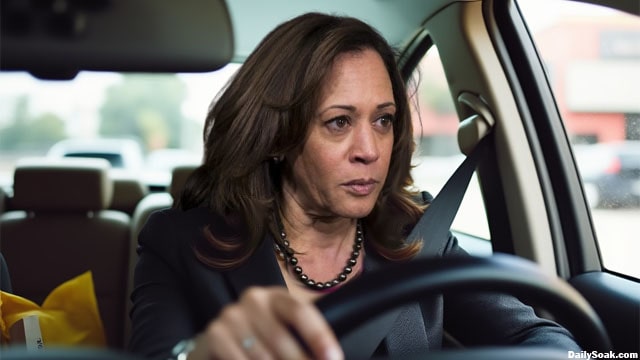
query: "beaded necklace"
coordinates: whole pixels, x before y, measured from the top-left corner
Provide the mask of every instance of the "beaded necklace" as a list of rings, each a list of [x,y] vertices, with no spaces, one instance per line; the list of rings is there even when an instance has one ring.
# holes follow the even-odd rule
[[[298,280],[309,288],[317,291],[326,290],[336,286],[345,281],[352,272],[362,249],[363,235],[359,218],[356,224],[356,230],[354,242],[351,255],[342,271],[331,281],[324,282],[311,279],[304,271],[300,265],[294,251],[291,247],[281,222],[278,222],[282,247],[278,244],[274,242],[274,248],[279,257],[284,260],[286,265],[291,265]]]

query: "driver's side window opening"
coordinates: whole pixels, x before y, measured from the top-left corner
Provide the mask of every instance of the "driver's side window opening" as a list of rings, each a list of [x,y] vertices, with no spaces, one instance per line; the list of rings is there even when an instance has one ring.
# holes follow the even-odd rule
[[[593,226],[596,233],[602,262],[608,270],[640,279],[640,262],[636,261],[640,248],[637,232],[640,209],[640,92],[637,87],[640,82],[640,17],[593,5],[553,0],[518,0],[518,6],[526,22],[542,61],[561,117],[573,150],[573,154],[582,180],[586,205],[590,207]]]
[[[457,140],[459,120],[437,48],[434,44],[425,55],[412,75],[409,91],[415,93],[411,99],[414,110],[414,137],[417,145],[413,161],[414,168],[412,173],[415,185],[418,189],[428,191],[435,196],[465,157],[460,151]],[[477,179],[474,175],[470,184],[452,227],[464,247],[474,254],[483,255],[491,252],[490,242],[486,241],[478,241],[478,239],[489,240],[490,238],[485,208]]]

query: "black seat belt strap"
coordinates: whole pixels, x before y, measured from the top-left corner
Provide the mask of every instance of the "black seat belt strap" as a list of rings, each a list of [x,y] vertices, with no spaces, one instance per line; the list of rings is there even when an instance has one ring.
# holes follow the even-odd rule
[[[484,155],[486,151],[489,136],[486,136],[480,140],[472,152],[468,155],[451,176],[437,195],[431,202],[422,216],[414,227],[407,239],[408,242],[415,241],[423,239],[423,247],[419,256],[441,256],[445,248],[452,222],[454,220],[470,181],[479,161]]]

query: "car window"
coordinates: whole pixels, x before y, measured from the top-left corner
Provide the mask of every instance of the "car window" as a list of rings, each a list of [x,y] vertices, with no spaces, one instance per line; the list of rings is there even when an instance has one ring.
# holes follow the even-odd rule
[[[518,3],[537,47],[572,147],[591,214],[603,265],[608,270],[640,278],[640,264],[637,260],[640,248],[636,225],[640,219],[640,90],[640,17],[592,5],[552,0],[520,0]]]
[[[218,71],[210,73],[176,74],[126,74],[103,72],[81,72],[71,81],[40,80],[24,72],[4,72],[0,73],[0,131],[0,186],[10,194],[14,166],[18,159],[31,156],[68,157],[98,157],[108,159],[114,169],[135,173],[152,189],[165,189],[170,180],[170,171],[177,165],[191,165],[200,161],[202,150],[202,126],[210,103],[239,66],[233,63]]]
[[[417,146],[413,161],[414,167],[412,174],[416,188],[428,191],[435,197],[448,179],[465,158],[458,147],[457,132],[460,120],[456,112],[437,47],[433,45],[420,62],[410,81],[409,90],[414,105],[414,133]],[[452,230],[486,240],[490,239],[486,214],[477,179],[474,174],[457,215],[452,225]],[[468,251],[476,253],[473,243],[465,244]],[[485,254],[487,247],[482,245],[478,252]]]

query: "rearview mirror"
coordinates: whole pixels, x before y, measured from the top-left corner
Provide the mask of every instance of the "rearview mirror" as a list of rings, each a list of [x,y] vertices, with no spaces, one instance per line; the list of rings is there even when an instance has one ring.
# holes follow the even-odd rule
[[[50,79],[73,78],[80,70],[131,72],[196,72],[213,71],[227,64],[233,55],[233,41],[232,26],[228,10],[224,0],[183,0],[177,1],[155,0],[2,0],[0,11],[2,28],[0,32],[0,70],[19,70],[28,71],[38,77]]]

